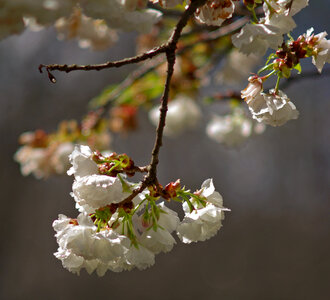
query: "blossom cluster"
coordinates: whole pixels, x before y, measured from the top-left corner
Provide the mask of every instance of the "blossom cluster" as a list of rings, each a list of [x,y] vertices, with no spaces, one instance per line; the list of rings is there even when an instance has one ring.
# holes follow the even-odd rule
[[[99,119],[97,112],[90,112],[79,126],[76,121],[62,121],[55,133],[48,134],[44,131],[39,129],[33,132],[25,132],[20,136],[19,141],[22,145],[15,154],[14,159],[21,165],[21,173],[25,176],[32,174],[38,179],[45,178],[54,174],[64,174],[69,169],[70,165],[68,156],[74,149],[74,145],[77,143],[89,145],[91,147],[103,151],[109,148],[112,138],[111,134],[107,129],[104,120]]]
[[[135,30],[141,33],[150,31],[153,25],[158,22],[162,14],[157,10],[146,8],[147,0],[141,5],[137,4],[144,2],[139,0],[127,1],[114,0],[104,1],[63,0],[1,0],[0,29],[0,40],[12,34],[20,34],[27,26],[33,29],[38,29],[46,26],[55,25],[59,33],[59,38],[78,38],[82,47],[91,47],[96,50],[103,50],[112,44],[116,41],[116,34],[113,30],[121,30],[128,31]]]
[[[254,134],[260,134],[264,132],[265,128],[265,124],[259,124],[247,117],[243,109],[236,107],[232,113],[224,116],[213,114],[213,116],[206,126],[206,133],[211,139],[228,147],[238,147]],[[180,95],[176,98],[169,102],[166,123],[164,130],[164,135],[171,137],[175,137],[190,129],[196,128],[202,120],[202,112],[198,104],[192,99],[186,96]],[[150,121],[157,127],[160,112],[158,107],[154,107],[149,113]]]
[[[71,195],[80,214],[74,219],[61,214],[53,223],[58,249],[55,255],[69,271],[79,274],[82,269],[102,276],[108,271],[119,272],[136,268],[142,270],[153,265],[157,254],[171,251],[178,239],[186,244],[206,240],[214,236],[221,228],[225,210],[222,197],[215,189],[212,178],[203,182],[200,190],[193,192],[181,186],[180,180],[168,183],[165,187],[159,184],[156,173],[159,150],[162,144],[162,135],[176,136],[201,124],[203,114],[197,99],[200,83],[210,82],[209,74],[213,71],[209,63],[223,55],[227,55],[217,79],[221,84],[234,86],[248,76],[249,83],[245,89],[227,94],[232,111],[224,116],[214,115],[205,128],[206,134],[215,141],[229,147],[237,147],[253,135],[263,133],[265,125],[281,126],[290,120],[298,118],[299,113],[295,105],[280,88],[280,79],[289,79],[294,70],[301,74],[300,60],[310,58],[320,74],[326,62],[330,63],[330,41],[326,39],[327,33],[314,34],[312,28],[295,39],[289,34],[296,26],[293,16],[309,4],[309,0],[242,0],[207,0],[203,2],[172,0],[0,0],[0,39],[22,32],[27,26],[34,30],[54,24],[59,39],[77,39],[80,47],[103,51],[118,40],[118,31],[136,31],[147,35],[140,37],[138,48],[145,54],[112,63],[102,65],[102,68],[144,61],[157,55],[166,53],[166,69],[162,63],[152,65],[145,69],[141,68],[120,85],[107,87],[104,92],[91,102],[102,110],[90,113],[79,126],[77,122],[63,122],[53,135],[40,130],[23,134],[20,139],[22,146],[15,154],[15,160],[20,163],[23,175],[34,174],[37,178],[66,173],[74,176]],[[148,108],[150,122],[159,128],[150,166],[138,167],[128,155],[111,152],[98,152],[108,149],[111,138],[109,128],[114,132],[125,132],[136,128],[138,109],[141,105]],[[51,81],[55,82],[50,71],[101,70],[100,65],[77,66],[59,65],[40,65],[39,71],[45,68]],[[163,33],[170,29],[172,21],[160,22],[163,12],[173,17],[183,9],[184,2],[194,9],[184,13],[167,40],[163,41]],[[250,77],[252,70],[270,48],[276,51],[269,55],[264,67]],[[165,205],[171,201],[178,202],[182,206],[184,217],[180,221],[179,214]],[[277,76],[276,87],[264,92],[264,84],[272,76]],[[240,15],[249,15],[254,19],[237,27],[236,17]],[[148,173],[139,183],[128,180],[137,173]],[[149,104],[163,94],[161,108]],[[213,32],[213,25],[218,27],[224,24],[235,27]],[[253,116],[248,118],[242,106],[244,102]],[[102,117],[109,108],[109,122]],[[175,7],[178,11],[172,13],[166,9]],[[162,82],[161,77],[166,78],[165,90]],[[152,10],[149,1],[157,5]],[[194,18],[194,22],[187,22],[190,16]],[[183,31],[186,24],[189,30]],[[220,95],[219,99],[227,98]]]
[[[242,98],[246,101],[253,118],[260,122],[273,126],[280,126],[284,124],[289,120],[298,118],[299,113],[294,105],[283,91],[279,90],[279,82],[281,78],[290,78],[293,68],[301,72],[300,60],[306,58],[311,57],[320,74],[325,63],[329,61],[330,42],[326,38],[326,32],[315,35],[313,33],[312,27],[307,33],[300,36],[295,40],[291,38],[285,43],[284,41],[275,54],[270,55],[266,65],[258,72],[270,71],[270,73],[264,76],[255,75],[249,77],[249,85],[241,92]],[[271,89],[268,93],[263,92],[263,83],[275,73],[278,77],[275,89]],[[273,59],[271,63],[268,62]]]
[[[118,272],[135,268],[142,270],[154,264],[156,254],[171,251],[176,241],[172,234],[176,232],[180,240],[184,243],[188,243],[207,240],[216,234],[222,225],[224,217],[224,210],[222,196],[215,190],[212,179],[205,180],[200,190],[193,193],[181,187],[179,180],[168,184],[165,188],[150,186],[144,191],[138,194],[131,201],[126,201],[127,197],[132,194],[133,189],[139,188],[140,184],[135,184],[128,181],[125,174],[129,174],[135,164],[125,155],[112,154],[108,156],[104,156],[91,150],[88,146],[78,145],[69,157],[73,167],[67,173],[75,176],[71,194],[80,213],[76,219],[69,218],[61,214],[53,224],[59,248],[55,255],[69,271],[79,274],[81,269],[85,269],[89,273],[95,271],[99,276],[103,276],[107,270]],[[164,202],[158,202],[161,196],[168,201],[172,199],[181,203],[185,214],[183,220],[180,221],[177,213],[166,206]],[[117,170],[117,175],[112,174],[109,170]]]
[[[232,41],[235,47],[247,55],[253,53],[259,56],[263,56],[269,48],[277,49],[283,42],[283,35],[291,31],[297,26],[292,17],[302,9],[308,5],[309,0],[272,0],[270,1],[263,1],[263,8],[265,17],[259,20],[255,18],[255,23],[250,23],[245,25],[240,32],[232,36]],[[251,0],[246,2],[252,2],[252,5],[247,5],[248,8],[254,12],[256,5],[262,1]]]

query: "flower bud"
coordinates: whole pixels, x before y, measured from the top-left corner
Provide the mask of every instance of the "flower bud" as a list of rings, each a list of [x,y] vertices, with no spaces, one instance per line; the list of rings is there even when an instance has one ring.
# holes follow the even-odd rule
[[[172,198],[176,197],[177,193],[177,191],[181,189],[180,180],[181,179],[179,179],[174,182],[171,182],[165,186],[164,192],[166,196],[165,197],[164,195],[165,199],[170,200],[168,199]],[[166,197],[167,196],[169,197]]]

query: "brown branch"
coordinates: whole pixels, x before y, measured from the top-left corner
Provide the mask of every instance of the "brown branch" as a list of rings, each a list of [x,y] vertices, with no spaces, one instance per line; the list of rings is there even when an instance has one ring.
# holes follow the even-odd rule
[[[206,0],[192,0],[190,4],[181,17],[168,41],[165,45],[167,62],[167,75],[163,94],[161,100],[160,116],[158,126],[156,132],[156,137],[154,146],[152,152],[152,156],[151,161],[149,167],[149,171],[143,180],[140,187],[134,191],[130,196],[123,200],[120,204],[130,202],[136,196],[143,191],[146,187],[154,184],[158,186],[157,173],[157,166],[159,162],[159,152],[162,145],[162,141],[168,107],[168,102],[170,86],[171,81],[174,70],[175,58],[175,54],[177,46],[178,41],[181,35],[183,29],[186,25],[189,19],[195,12],[197,8],[205,4]]]
[[[104,115],[107,111],[107,109],[109,105],[119,97],[122,92],[133,84],[138,80],[142,78],[146,75],[153,71],[160,65],[164,63],[164,59],[162,57],[158,57],[155,59],[146,64],[143,64],[142,66],[135,70],[110,93],[107,100],[106,101],[103,105],[104,111]]]
[[[153,71],[160,65],[165,61],[162,57],[157,57],[156,60],[153,60],[148,63],[143,65],[134,71],[110,93],[109,97],[106,104],[104,104],[105,109],[109,103],[115,100],[119,97],[120,93],[137,81],[149,73]],[[241,18],[232,23],[222,27],[220,29],[210,32],[201,35],[201,39],[194,43],[190,43],[183,46],[175,53],[179,56],[195,46],[200,43],[204,43],[211,42],[235,32],[245,25],[249,20],[249,18]],[[181,37],[182,37],[186,34],[182,34]]]
[[[149,183],[155,183],[157,179],[156,175],[157,167],[159,160],[158,156],[160,148],[162,145],[162,140],[168,106],[168,101],[170,86],[171,81],[174,70],[175,58],[175,54],[177,46],[178,41],[181,35],[183,29],[186,25],[189,19],[195,12],[197,8],[205,4],[206,0],[194,0],[190,4],[183,14],[176,26],[167,44],[166,54],[167,62],[167,75],[163,95],[161,101],[160,116],[158,126],[156,132],[156,138],[153,150],[152,151],[152,158],[150,164],[150,169],[145,181]]]
[[[120,205],[131,202],[137,195],[144,191],[144,190],[147,186],[147,183],[144,181],[142,181],[141,184],[142,185],[134,190],[133,191],[129,196],[119,203],[119,205]]]
[[[74,64],[70,65],[64,64],[62,65],[58,64],[54,64],[48,65],[40,64],[38,70],[39,68],[40,73],[43,73],[43,68],[45,68],[48,74],[49,79],[52,83],[56,83],[56,78],[50,72],[54,70],[61,71],[68,73],[72,71],[79,71],[77,70],[88,71],[95,70],[97,71],[110,68],[117,68],[126,65],[130,64],[137,63],[150,59],[162,53],[166,52],[167,47],[165,44],[160,46],[152,49],[142,54],[132,57],[117,61],[112,62],[108,62],[100,64],[86,65],[78,65]]]

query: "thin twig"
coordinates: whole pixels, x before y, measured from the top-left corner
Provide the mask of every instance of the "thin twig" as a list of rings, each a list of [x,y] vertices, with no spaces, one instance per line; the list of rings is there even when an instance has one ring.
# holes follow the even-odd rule
[[[39,69],[40,73],[43,73],[43,68],[45,68],[48,74],[48,76],[52,83],[56,83],[56,78],[50,72],[54,70],[61,71],[68,73],[72,71],[79,71],[77,70],[88,71],[95,70],[97,71],[110,68],[117,68],[126,65],[130,64],[137,63],[150,59],[162,53],[166,52],[167,47],[165,44],[160,46],[152,49],[144,53],[143,54],[117,61],[112,62],[108,62],[100,64],[84,65],[80,65],[74,64],[70,65],[64,64],[63,65],[57,64],[52,64],[48,65],[40,64]]]
[[[133,191],[129,196],[119,203],[119,205],[120,205],[131,202],[137,195],[144,191],[144,190],[147,186],[147,183],[144,181],[142,181],[141,186],[137,188],[134,190]]]
[[[137,81],[154,70],[166,60],[161,57],[157,57],[155,61],[155,59],[146,64],[143,65],[134,71],[122,82],[115,88],[108,97],[107,103],[103,105],[106,108],[108,104],[117,99],[121,93],[123,91]],[[218,39],[226,36],[235,32],[245,25],[249,20],[249,18],[243,18],[239,19],[232,23],[228,25],[224,26],[217,30],[203,34],[198,42],[190,43],[183,46],[176,52],[177,55],[181,55],[198,44],[203,43],[207,43]],[[181,35],[183,38],[184,34]]]

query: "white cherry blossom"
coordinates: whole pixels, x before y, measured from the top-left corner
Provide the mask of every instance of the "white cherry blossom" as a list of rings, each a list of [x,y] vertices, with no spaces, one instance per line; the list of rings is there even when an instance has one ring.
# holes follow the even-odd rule
[[[96,209],[108,205],[112,203],[118,203],[125,199],[130,193],[124,193],[122,183],[118,177],[113,177],[105,175],[95,175],[86,176],[75,180],[72,187],[73,192],[72,195],[77,203],[81,206],[87,205],[92,208]]]
[[[161,210],[160,216],[157,222],[159,226],[163,227],[171,233],[171,232],[175,231],[180,221],[180,220],[177,213],[174,211],[165,206],[165,204],[166,203],[162,202],[157,205]]]
[[[267,49],[270,48],[276,49],[282,43],[283,39],[280,29],[276,26],[264,24],[246,24],[239,33],[232,36],[232,41],[235,47],[236,47],[243,53],[248,55],[254,53],[255,55],[262,56],[266,53]]]
[[[228,85],[236,86],[237,84],[241,84],[251,73],[256,66],[260,62],[261,58],[253,54],[247,55],[240,52],[236,49],[233,49],[227,56],[224,63],[223,67],[221,68],[219,72],[216,76],[217,82]]]
[[[74,148],[74,144],[70,142],[65,142],[67,143],[62,143],[57,146],[55,151],[52,155],[49,162],[54,168],[57,174],[62,174],[66,172],[69,168],[70,166],[69,155],[73,152]]]
[[[167,114],[166,123],[164,130],[164,134],[168,136],[176,136],[182,133],[188,129],[191,129],[197,126],[201,118],[201,111],[199,107],[194,100],[188,97],[183,95],[179,95],[174,100],[169,102]],[[149,111],[149,118],[156,127],[158,124],[160,112],[159,107],[155,107]]]
[[[288,16],[283,14],[273,14],[270,18],[266,18],[264,24],[273,26],[274,27],[279,29],[280,34],[285,34],[293,30],[297,26],[295,22],[291,16],[289,14]]]
[[[84,14],[95,19],[104,19],[110,28],[115,29],[120,29],[126,31],[137,31],[141,33],[146,33],[150,31],[153,25],[159,21],[162,15],[162,13],[157,10],[151,9],[138,10],[130,11],[125,8],[126,7],[119,2],[121,1],[113,0],[107,0],[109,1],[101,0],[92,1],[81,1],[80,4],[83,10]]]
[[[288,121],[292,119],[298,119],[299,113],[295,106],[290,100],[285,93],[279,90],[277,95],[274,90],[270,90],[268,94],[262,93],[248,103],[250,111],[251,111],[253,118],[257,120],[258,122],[262,122],[268,125],[274,126],[280,126],[284,124]]]
[[[147,229],[140,226],[143,232],[139,238],[139,242],[145,247],[157,255],[160,252],[167,252],[171,251],[173,247],[176,242],[171,234],[177,227],[180,221],[178,217],[176,212],[170,209],[165,206],[164,202],[157,205],[161,210],[159,218],[157,222],[158,227],[156,231],[153,227]]]
[[[58,39],[68,39],[77,38],[79,41],[79,47],[86,48],[90,47],[94,50],[105,50],[110,46],[117,40],[117,36],[114,31],[109,29],[105,22],[101,20],[95,20],[86,16],[82,14],[80,9],[75,9],[71,16],[68,18],[61,18],[56,21],[55,26],[58,33]]]
[[[83,145],[76,145],[74,150],[70,156],[69,154],[70,163],[71,161],[72,166],[67,173],[69,174],[67,175],[74,175],[76,179],[89,175],[98,174],[98,169],[97,164],[93,161],[92,156],[93,158],[93,153],[91,149],[87,146]]]
[[[61,214],[58,219],[54,221],[53,226],[56,232],[56,236],[59,246],[58,250],[54,255],[62,261],[63,266],[73,273],[79,274],[81,269],[86,269],[87,273],[91,273],[95,270],[99,276],[103,276],[107,270],[118,272],[125,270],[130,270],[135,267],[142,270],[154,264],[154,254],[140,244],[137,248],[133,246],[128,238],[111,229],[107,229],[97,232],[97,228],[86,214],[80,214],[76,220],[72,220]]]
[[[154,253],[144,247],[140,245],[139,244],[138,248],[131,246],[129,250],[125,255],[126,263],[131,266],[134,267],[138,268],[139,270],[143,270],[151,266],[155,263],[155,257]]]
[[[215,190],[212,179],[208,179],[202,184],[202,188],[200,192],[200,196],[206,198],[206,206],[196,205],[193,198],[191,201],[194,205],[195,209],[191,212],[186,202],[182,205],[185,212],[185,216],[183,220],[179,225],[177,229],[177,233],[179,237],[183,243],[188,243],[200,241],[204,241],[210,238],[215,235],[222,226],[221,222],[224,218],[224,211],[228,209],[223,208],[223,200],[221,195]]]
[[[206,130],[207,135],[212,139],[219,143],[223,143],[225,145],[229,147],[236,147],[242,144],[252,133],[253,126],[251,119],[247,118],[244,113],[241,109],[235,109],[233,113],[228,115],[222,116],[217,116],[216,114],[208,124]]]
[[[165,253],[171,251],[173,247],[176,242],[172,235],[166,229],[158,228],[157,229],[157,230],[150,228],[151,229],[145,231],[141,236],[138,241],[145,247],[153,253],[156,254],[163,252]]]
[[[318,34],[313,38],[317,39],[316,46],[315,45],[316,54],[313,55],[312,62],[316,67],[320,74],[321,73],[325,63],[330,63],[330,40],[327,40],[326,37],[328,35],[327,32],[323,32]]]
[[[46,177],[51,173],[51,169],[47,163],[47,152],[45,148],[34,148],[30,146],[23,146],[18,149],[14,156],[15,161],[19,163],[21,166],[20,168],[22,175],[26,176],[32,174],[38,179]]]
[[[231,17],[235,9],[235,5],[233,1],[231,0],[207,0],[207,2],[201,7],[197,9],[195,15],[196,19],[202,23],[204,23],[211,26],[219,26],[227,19]]]
[[[264,10],[267,18],[269,18],[271,14],[271,12],[268,5],[269,4],[275,12],[277,14],[282,15],[293,16],[308,5],[310,0],[267,0],[268,4],[264,1],[263,8]]]
[[[257,76],[250,76],[248,80],[249,80],[249,84],[248,85],[245,89],[241,91],[241,98],[248,102],[252,99],[253,99],[258,95],[260,94],[263,89],[263,79]]]

